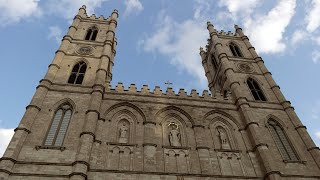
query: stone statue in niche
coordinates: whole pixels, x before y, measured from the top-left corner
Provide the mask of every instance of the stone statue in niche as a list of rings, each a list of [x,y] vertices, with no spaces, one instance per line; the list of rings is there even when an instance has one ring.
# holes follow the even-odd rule
[[[172,122],[171,124],[170,122],[168,126],[170,131],[169,132],[169,136],[168,134],[169,138],[170,146],[181,146],[181,136],[179,130],[179,126],[176,124]]]
[[[128,133],[129,129],[125,123],[123,123],[119,128],[119,143],[128,143]]]
[[[220,127],[221,128],[217,128],[218,134],[218,136],[220,140],[221,145],[221,149],[230,149],[230,146],[227,134],[225,130],[226,129],[224,129]]]

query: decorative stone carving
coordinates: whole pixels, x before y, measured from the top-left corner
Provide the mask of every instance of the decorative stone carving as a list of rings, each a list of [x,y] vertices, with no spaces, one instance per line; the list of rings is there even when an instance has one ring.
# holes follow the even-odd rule
[[[223,127],[218,127],[217,130],[221,145],[221,149],[230,149],[230,146],[228,137],[226,132],[225,129],[221,128]]]
[[[173,122],[171,123],[169,123],[168,128],[170,129],[169,134],[169,141],[171,146],[181,146],[181,136],[179,130],[179,126]]]
[[[128,132],[129,128],[127,127],[125,123],[123,123],[119,128],[119,143],[128,143]]]
[[[253,67],[248,63],[240,63],[237,65],[239,70],[243,72],[253,72]]]
[[[93,52],[94,48],[90,46],[81,46],[81,47],[77,49],[77,53],[81,55],[91,55]]]

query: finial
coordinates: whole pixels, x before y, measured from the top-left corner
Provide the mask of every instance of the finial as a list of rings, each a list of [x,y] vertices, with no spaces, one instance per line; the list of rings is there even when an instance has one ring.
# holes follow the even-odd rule
[[[242,30],[242,28],[235,24],[234,27],[237,32],[238,28],[240,30]]]
[[[215,31],[214,27],[210,21],[207,21],[207,29],[208,29],[210,34],[214,32],[216,32],[216,29]]]
[[[112,13],[111,18],[115,20],[119,17],[118,10],[116,9],[114,9]],[[116,15],[116,16],[115,17],[115,15]]]
[[[84,4],[79,10],[78,15],[82,17],[86,17],[86,7]]]

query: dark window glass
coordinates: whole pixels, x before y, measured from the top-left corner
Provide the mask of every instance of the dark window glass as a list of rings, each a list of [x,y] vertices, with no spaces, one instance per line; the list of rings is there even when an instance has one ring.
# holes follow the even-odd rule
[[[87,34],[85,38],[85,40],[90,40],[90,38],[92,34],[92,30],[90,28],[87,32]]]
[[[68,81],[69,84],[82,84],[84,77],[87,67],[86,62],[85,64],[82,60],[81,62],[77,63],[73,68]]]
[[[257,82],[251,78],[250,77],[247,81],[248,86],[255,100],[257,100],[266,101],[266,100],[265,96],[264,96],[262,91],[259,86]]]
[[[94,30],[92,36],[91,40],[94,41],[96,40],[96,35],[97,37],[98,30]]]
[[[86,40],[95,41],[97,36],[98,31],[96,27],[91,27],[93,28],[90,28],[87,32],[85,39]]]
[[[238,57],[243,57],[243,56],[239,48],[236,44],[232,43],[230,43],[229,47],[233,55],[233,56]]]

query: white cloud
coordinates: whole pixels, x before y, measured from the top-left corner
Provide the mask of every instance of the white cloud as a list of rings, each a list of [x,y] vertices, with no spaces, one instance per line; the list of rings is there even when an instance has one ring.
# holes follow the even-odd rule
[[[245,21],[245,27],[247,31],[252,42],[258,51],[262,53],[278,53],[284,51],[287,45],[283,41],[283,35],[293,16],[295,14],[296,0],[280,0],[276,6],[269,11],[267,15],[254,17],[253,19]]]
[[[298,43],[308,39],[308,33],[304,31],[300,30],[297,30],[293,33],[291,41],[292,45],[294,45],[298,44]]]
[[[46,6],[47,12],[50,13],[57,15],[57,16],[61,16],[67,19],[71,19],[77,14],[78,10],[82,5],[86,5],[86,11],[89,16],[95,12],[93,11],[97,8],[101,7],[102,3],[109,0],[83,0],[79,1],[69,0],[49,0],[47,5],[46,3]]]
[[[315,49],[312,53],[312,59],[315,64],[316,64],[320,63],[320,51],[316,50]]]
[[[262,1],[263,0],[240,0],[242,1],[236,0],[220,0],[219,2],[219,6],[222,7],[224,7],[225,6],[232,15],[232,16],[234,19],[238,19],[239,15],[242,17],[246,17],[250,15],[253,11]]]
[[[315,38],[314,40],[317,44],[318,45],[320,46],[320,37]]]
[[[16,23],[23,19],[25,19],[29,18],[33,16],[37,16],[41,15],[41,11],[38,4],[39,0],[0,0],[0,22],[2,26],[4,26],[12,23]]]
[[[312,32],[316,30],[320,25],[320,20],[319,16],[320,12],[320,1],[318,0],[313,0],[312,3],[312,7],[306,17],[307,25],[307,30],[310,32]]]
[[[126,8],[124,14],[124,16],[127,16],[133,13],[137,13],[136,14],[143,10],[144,9],[143,6],[139,0],[125,0],[125,3],[124,1]]]
[[[320,139],[320,131],[319,131],[315,133],[316,138]]]
[[[12,129],[6,129],[0,128],[0,156],[1,158],[10,141],[14,133],[14,130]]]
[[[284,40],[284,33],[291,20],[295,13],[296,0],[281,0],[277,1],[277,3],[267,14],[263,15],[261,9],[258,7],[263,4],[263,0],[244,0],[240,1],[234,0],[220,0],[218,4],[222,7],[226,7],[233,20],[240,24],[240,23],[244,24],[244,30],[248,35],[252,43],[256,48],[258,52],[263,53],[278,53],[284,51],[286,47]]]
[[[170,57],[170,63],[178,68],[179,71],[185,71],[195,77],[201,88],[206,88],[207,83],[205,82],[207,81],[204,75],[204,71],[201,63],[201,59],[199,53],[199,47],[205,45],[208,37],[208,32],[205,27],[206,27],[206,22],[200,22],[195,19],[191,19],[184,21],[180,23],[174,21],[171,17],[164,15],[166,13],[160,13],[159,20],[156,29],[157,29],[152,35],[141,41],[139,41],[139,45],[143,44],[142,45],[145,51],[150,52],[155,52]]]
[[[49,27],[49,31],[48,38],[51,39],[55,39],[58,44],[61,42],[62,36],[62,31],[60,27],[56,26],[51,26]]]

